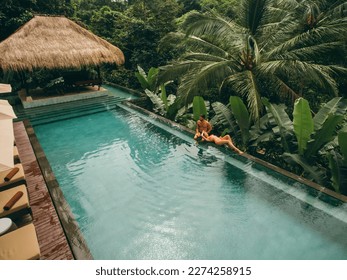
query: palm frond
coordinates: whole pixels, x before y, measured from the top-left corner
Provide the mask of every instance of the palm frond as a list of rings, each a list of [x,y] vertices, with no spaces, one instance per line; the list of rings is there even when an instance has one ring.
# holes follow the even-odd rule
[[[173,46],[178,46],[176,45],[180,44],[185,41],[187,35],[181,32],[170,32],[167,34],[160,40],[159,45],[159,49],[164,49],[169,48]]]
[[[159,69],[160,69],[158,78],[158,82],[159,84],[172,80],[176,80],[180,78],[186,74],[193,69],[200,68],[204,67],[210,63],[209,61],[198,61],[188,60],[186,61],[176,62],[176,63],[160,67]]]
[[[339,41],[334,41],[336,42],[323,42],[316,44],[308,46],[305,46],[299,47],[287,52],[282,55],[283,59],[301,60],[312,61],[316,60],[318,58],[332,53],[340,49],[343,42]]]
[[[219,124],[230,131],[235,135],[237,132],[237,125],[234,117],[233,116],[232,112],[229,107],[220,102],[215,102],[211,104],[211,105],[215,113],[215,117],[211,120],[211,124],[213,125],[217,125]]]
[[[231,75],[230,61],[218,61],[216,62],[209,62],[202,67],[193,69],[189,73],[188,75],[185,75],[178,89],[178,104],[186,104],[190,103],[195,95],[203,95],[208,88],[222,83],[226,76]]]
[[[203,52],[210,53],[216,55],[224,57],[228,57],[229,55],[228,51],[220,45],[217,45],[221,42],[212,42],[193,35],[187,35],[183,33],[177,32],[171,32],[161,39],[159,46],[159,49],[162,51],[172,48],[177,48],[181,47],[186,50],[184,51]],[[235,41],[233,45],[236,45]]]
[[[266,52],[272,49],[280,44],[289,40],[293,37],[293,30],[297,30],[297,23],[292,16],[288,15],[282,18],[281,21],[273,22],[266,24],[262,25],[259,29],[259,35],[256,36],[259,42],[259,47],[261,52]]]
[[[334,73],[333,69],[329,66],[320,64],[316,64],[298,60],[275,60],[262,63],[259,67],[260,71],[264,74],[266,73],[274,75],[281,75],[295,77],[304,77],[312,82],[316,83],[318,85],[322,88],[326,90],[330,93],[336,95],[338,94],[337,82],[333,79],[332,74]]]
[[[246,97],[248,106],[252,120],[258,121],[261,114],[263,110],[262,102],[261,101],[261,97],[257,83],[256,77],[254,75],[251,71],[245,71],[237,73],[231,75],[225,79],[224,84],[228,85],[238,94],[242,96]]]
[[[337,82],[332,76],[333,72],[334,72],[330,67],[329,65],[325,65],[317,64],[302,62],[308,74],[311,79],[311,81],[315,82],[330,93],[336,96],[338,96],[338,86]]]
[[[333,4],[328,11],[325,12],[325,16],[323,20],[321,21],[325,21],[327,19],[331,19],[335,20],[344,19],[347,17],[347,2],[345,1],[341,2],[343,3],[337,3],[340,1],[335,1],[336,5]]]
[[[242,15],[241,20],[242,18],[242,25],[248,29],[250,33],[250,34],[255,35],[257,32],[259,27],[265,20],[264,18],[269,7],[271,0],[256,0],[258,1],[243,0],[240,5],[240,12]]]
[[[326,26],[328,27],[323,26],[316,28],[307,32],[301,33],[277,45],[274,45],[272,49],[267,52],[266,55],[267,59],[273,59],[277,58],[283,54],[292,50],[298,48],[306,46],[311,46],[317,43],[320,44],[328,42],[332,43],[332,42],[341,40],[341,35],[345,33],[347,29],[347,25],[340,25],[338,24],[334,26]]]
[[[240,34],[245,34],[247,31],[232,20],[227,20],[222,17],[218,15],[207,14],[199,15],[193,14],[187,17],[185,24],[187,25],[186,30],[186,35],[192,38],[196,38],[197,37],[210,43],[217,46],[225,51],[230,53],[230,50],[235,46],[240,46]],[[190,42],[194,44],[194,41]]]
[[[226,59],[221,57],[205,53],[188,53],[182,57],[185,59],[189,60],[210,61],[226,61]]]
[[[186,36],[185,46],[188,50],[203,51],[213,54],[222,56],[223,57],[228,57],[229,53],[224,49],[216,44],[207,41],[195,36],[188,36],[187,38]]]
[[[295,100],[300,97],[300,94],[295,91],[295,90],[279,77],[275,75],[271,78],[273,78],[273,85],[274,87],[279,93],[282,97],[287,98],[289,97],[291,100],[293,104]]]
[[[183,25],[183,29],[184,29],[187,35],[202,36],[207,34],[212,35],[215,37],[221,37],[223,38],[232,36],[237,33],[244,33],[245,29],[237,24],[236,22],[224,19],[222,16],[214,14],[214,15],[209,13],[203,14],[197,13],[193,13],[189,15]]]

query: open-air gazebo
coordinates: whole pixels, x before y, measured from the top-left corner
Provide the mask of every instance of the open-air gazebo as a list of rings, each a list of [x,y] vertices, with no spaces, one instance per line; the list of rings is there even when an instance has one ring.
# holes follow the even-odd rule
[[[106,63],[120,65],[124,63],[124,54],[119,48],[111,44],[69,19],[63,16],[34,16],[34,17],[6,39],[0,43],[0,68],[4,73],[9,72],[16,72],[23,76],[23,86],[25,82],[24,74],[39,69],[80,69],[84,67],[95,67],[99,71],[99,65]]]

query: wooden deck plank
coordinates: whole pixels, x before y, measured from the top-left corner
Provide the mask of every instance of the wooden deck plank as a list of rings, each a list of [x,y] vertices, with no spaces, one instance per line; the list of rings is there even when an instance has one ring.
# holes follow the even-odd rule
[[[33,213],[33,220],[36,230],[41,252],[41,259],[49,260],[60,259],[65,259],[69,260],[74,258],[56,212],[36,158],[24,126],[23,122],[16,122],[14,125],[14,134],[21,162],[23,166],[26,178],[30,202]]]

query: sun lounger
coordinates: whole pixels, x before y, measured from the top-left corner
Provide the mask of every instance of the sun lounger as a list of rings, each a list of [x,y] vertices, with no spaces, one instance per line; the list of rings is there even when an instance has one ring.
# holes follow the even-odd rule
[[[14,162],[16,164],[20,162],[20,160],[18,150],[16,146],[13,147]]]
[[[28,193],[25,185],[21,185],[17,187],[14,187],[5,191],[0,192],[0,218],[5,217],[14,218],[24,214],[32,214],[31,208],[29,204],[29,202]],[[8,210],[4,210],[4,207],[6,204],[17,192],[23,192],[23,194],[21,198]]]
[[[79,87],[88,86],[93,86],[97,85],[98,87],[98,89],[99,91],[102,84],[102,80],[100,79],[91,79],[89,80],[81,80],[73,82],[73,86]]]
[[[9,181],[5,181],[5,178],[7,175],[11,170],[4,171],[0,172],[0,191],[1,191],[26,183],[24,172],[22,164],[15,164],[14,168],[19,168],[19,170]]]
[[[10,232],[0,237],[0,260],[31,260],[40,259],[40,250],[35,229],[34,224],[30,224]]]

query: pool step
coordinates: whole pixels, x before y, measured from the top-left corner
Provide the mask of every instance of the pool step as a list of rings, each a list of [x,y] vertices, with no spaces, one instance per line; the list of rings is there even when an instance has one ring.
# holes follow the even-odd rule
[[[14,107],[17,117],[16,121],[20,121],[25,119],[29,119],[33,125],[37,125],[47,123],[81,116],[100,112],[116,108],[116,104],[124,100],[124,98],[114,96],[110,95],[104,95],[104,96],[92,98],[64,103],[57,104],[25,109],[21,106]]]
[[[113,98],[105,97],[103,98],[98,98],[98,100],[90,100],[87,102],[80,103],[70,102],[64,106],[60,104],[59,106],[51,105],[43,107],[39,107],[28,109],[24,109],[24,113],[32,118],[42,117],[44,118],[52,116],[56,116],[60,114],[63,114],[78,111],[82,111],[99,107],[105,108],[108,104],[112,104],[117,103],[122,100],[118,98]]]

